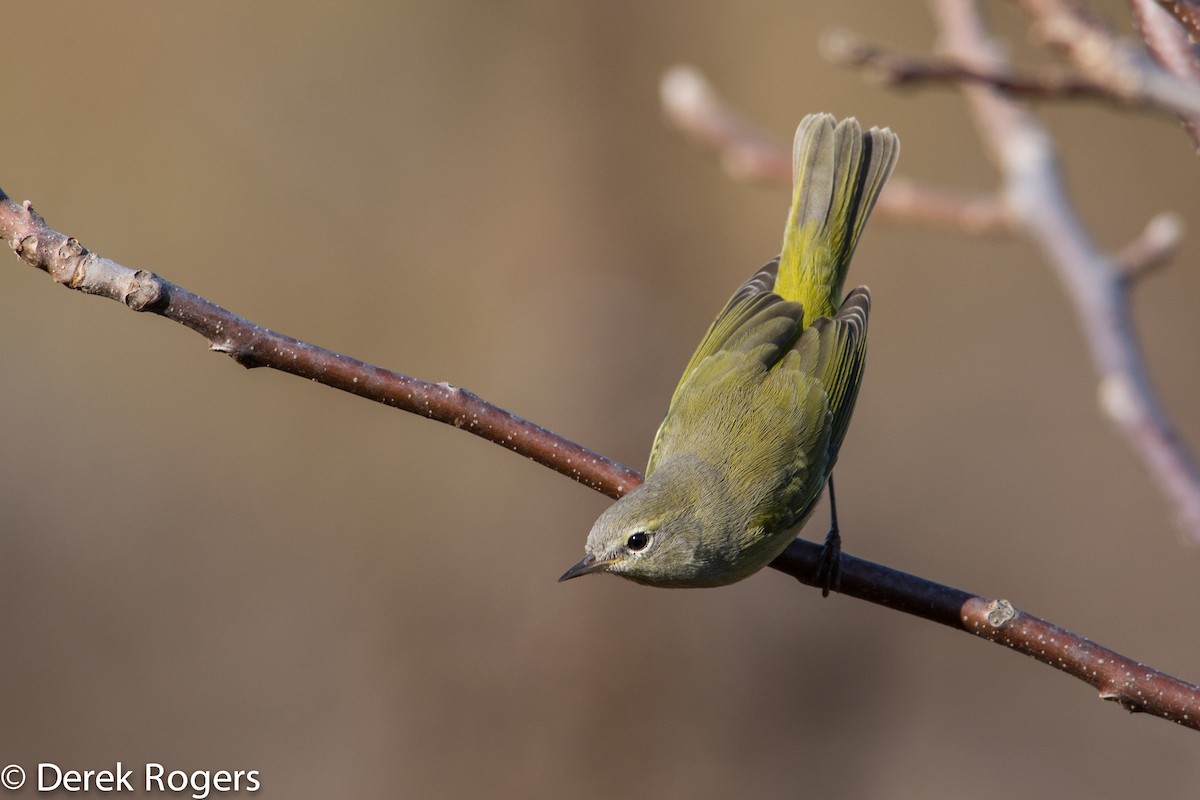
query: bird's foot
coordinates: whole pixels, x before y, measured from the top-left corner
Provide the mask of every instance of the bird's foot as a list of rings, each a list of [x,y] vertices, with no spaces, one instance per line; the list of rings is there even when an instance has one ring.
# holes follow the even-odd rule
[[[831,591],[836,591],[840,590],[841,570],[841,539],[839,530],[834,526],[827,534],[821,553],[817,575],[817,580],[822,589],[822,597],[827,597]]]

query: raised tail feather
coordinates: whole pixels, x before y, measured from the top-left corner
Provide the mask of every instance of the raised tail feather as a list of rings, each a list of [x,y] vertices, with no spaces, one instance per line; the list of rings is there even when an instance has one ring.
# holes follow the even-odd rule
[[[864,133],[856,119],[849,118],[839,123],[829,114],[808,115],[797,128],[793,152],[794,183],[793,196],[774,291],[787,300],[797,300],[805,306],[802,327],[808,327],[817,317],[832,316],[841,305],[843,287],[849,263],[866,221],[883,186],[896,164],[900,140],[888,129],[873,128]]]

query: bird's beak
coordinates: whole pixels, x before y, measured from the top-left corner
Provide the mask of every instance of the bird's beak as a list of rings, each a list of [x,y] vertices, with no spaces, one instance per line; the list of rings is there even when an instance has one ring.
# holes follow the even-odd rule
[[[557,581],[560,582],[588,574],[607,570],[617,559],[596,560],[591,554],[587,554],[584,558],[565,572]]]

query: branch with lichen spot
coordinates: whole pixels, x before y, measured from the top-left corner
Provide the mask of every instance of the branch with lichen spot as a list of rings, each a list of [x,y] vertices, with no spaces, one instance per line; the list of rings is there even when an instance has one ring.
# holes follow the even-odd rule
[[[157,314],[186,326],[207,339],[211,347],[247,367],[272,367],[381,403],[450,424],[512,450],[610,496],[619,497],[642,482],[640,474],[485,401],[461,388],[425,382],[362,362],[258,326],[150,272],[130,269],[90,252],[76,240],[50,229],[29,203],[16,204],[0,190],[0,234],[25,263],[43,270],[66,287],[116,300],[134,310]],[[1114,701],[1127,710],[1147,713],[1200,730],[1200,687],[1145,666],[1001,601],[978,596],[847,555],[841,564],[841,593],[949,626],[1014,649],[1098,688],[1101,698]],[[797,538],[771,566],[809,586],[822,587],[819,571],[821,546]]]

